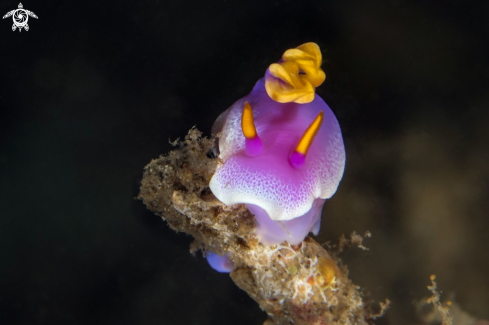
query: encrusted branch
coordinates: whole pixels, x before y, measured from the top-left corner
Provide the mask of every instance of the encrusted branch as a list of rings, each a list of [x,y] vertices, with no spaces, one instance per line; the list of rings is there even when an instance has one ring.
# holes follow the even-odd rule
[[[367,324],[376,316],[370,309],[370,304],[363,301],[359,288],[349,280],[347,268],[338,261],[333,259],[323,247],[308,236],[300,245],[292,246],[286,243],[280,245],[266,246],[260,244],[254,234],[255,223],[253,215],[241,204],[228,207],[215,198],[208,188],[209,182],[220,160],[208,157],[215,139],[202,138],[198,130],[192,129],[178,148],[167,155],[154,160],[146,166],[139,196],[148,208],[166,220],[172,229],[192,235],[195,239],[190,249],[193,254],[198,250],[215,252],[222,255],[227,253],[237,268],[230,274],[233,281],[251,296],[270,317],[265,324]]]

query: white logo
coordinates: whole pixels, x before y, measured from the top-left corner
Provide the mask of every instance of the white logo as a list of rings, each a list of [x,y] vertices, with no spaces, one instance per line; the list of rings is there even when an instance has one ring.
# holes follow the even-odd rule
[[[18,28],[20,33],[23,27],[27,32],[29,29],[29,27],[27,23],[28,21],[28,16],[30,16],[37,19],[39,17],[36,15],[31,11],[23,9],[23,7],[22,3],[19,3],[18,8],[9,12],[3,16],[3,19],[7,18],[11,16],[13,17],[13,21],[14,23],[12,26],[12,31],[15,31],[17,27]]]

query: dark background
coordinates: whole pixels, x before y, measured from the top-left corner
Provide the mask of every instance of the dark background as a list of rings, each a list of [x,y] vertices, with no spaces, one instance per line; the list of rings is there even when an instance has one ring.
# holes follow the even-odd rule
[[[270,64],[277,61],[285,50],[312,40],[321,46],[327,79],[318,91],[336,113],[342,127],[347,153],[346,173],[336,195],[326,203],[319,241],[335,240],[342,233],[372,231],[373,237],[366,242],[371,251],[352,250],[344,255],[354,281],[379,300],[390,298],[394,305],[379,324],[416,324],[415,303],[428,295],[429,274],[436,273],[443,294],[477,317],[489,318],[489,256],[488,243],[489,177],[488,155],[489,128],[488,57],[489,5],[484,1],[349,0],[327,1],[149,1],[23,1],[24,8],[35,12],[40,19],[29,18],[30,31],[11,32],[12,18],[0,20],[0,324],[261,324],[267,317],[245,293],[236,288],[228,276],[214,272],[200,255],[193,257],[188,252],[190,237],[172,231],[136,199],[144,165],[170,149],[168,140],[183,137],[194,124],[208,134],[214,118],[236,100],[248,93]],[[0,15],[17,8],[18,2],[1,2]]]

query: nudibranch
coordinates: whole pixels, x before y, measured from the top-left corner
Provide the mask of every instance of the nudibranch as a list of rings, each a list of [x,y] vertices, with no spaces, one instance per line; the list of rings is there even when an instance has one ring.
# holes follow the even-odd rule
[[[322,208],[325,201],[335,193],[343,174],[345,162],[345,151],[339,123],[328,105],[315,93],[315,89],[325,80],[325,74],[321,68],[322,56],[318,45],[314,43],[306,43],[294,49],[287,50],[278,63],[270,65],[264,77],[257,82],[250,94],[240,99],[218,117],[213,126],[213,133],[221,132],[218,144],[218,155],[222,162],[218,167],[210,182],[210,189],[217,198],[226,205],[244,203],[256,219],[256,234],[260,242],[265,245],[279,244],[285,241],[292,245],[299,244],[311,231],[315,236],[319,232]]]
[[[230,260],[228,255],[221,256],[215,253],[211,252],[207,252],[206,254],[206,258],[210,266],[215,270],[221,273],[227,273],[232,272],[235,268],[235,267],[232,261]]]

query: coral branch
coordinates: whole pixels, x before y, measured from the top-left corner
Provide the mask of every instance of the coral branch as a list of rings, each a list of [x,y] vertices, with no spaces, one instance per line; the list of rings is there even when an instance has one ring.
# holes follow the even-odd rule
[[[172,229],[192,235],[196,239],[191,246],[192,254],[198,250],[214,252],[221,255],[228,254],[237,268],[231,273],[232,280],[251,296],[270,317],[265,324],[366,324],[375,316],[370,310],[370,304],[363,301],[358,287],[349,280],[347,268],[338,264],[323,247],[309,237],[296,247],[285,243],[279,245],[265,246],[259,243],[254,233],[255,224],[253,215],[242,205],[226,206],[214,197],[208,187],[209,181],[218,165],[220,160],[206,157],[214,144],[214,139],[203,138],[198,130],[192,129],[178,148],[167,155],[154,160],[146,166],[139,196],[148,208],[166,220]]]

